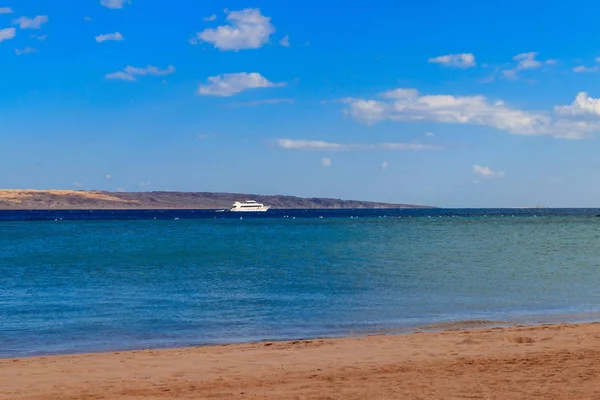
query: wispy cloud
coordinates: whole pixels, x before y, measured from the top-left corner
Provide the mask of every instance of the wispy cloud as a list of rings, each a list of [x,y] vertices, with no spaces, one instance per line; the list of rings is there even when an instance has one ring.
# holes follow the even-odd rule
[[[105,177],[106,180],[108,180],[112,179],[112,176],[110,174],[106,174]]]
[[[0,15],[3,14],[11,14],[15,12],[10,8],[8,7],[0,7]]]
[[[388,169],[389,163],[387,161],[383,161],[381,164],[380,168],[384,171]]]
[[[588,67],[581,65],[574,68],[573,67],[573,72],[578,73],[594,73],[599,71],[600,70],[600,66],[597,65],[592,67]],[[600,63],[600,57],[595,58],[596,63]]]
[[[14,25],[18,25],[22,29],[41,29],[41,26],[49,21],[48,17],[44,15],[40,16],[37,16],[33,18],[23,17],[18,18],[13,20],[12,22]]]
[[[540,68],[545,65],[555,65],[557,60],[550,59],[542,61],[538,60],[537,57],[540,54],[536,52],[528,52],[519,54],[513,57],[513,60],[518,62],[517,63],[516,67],[510,69],[506,69],[501,72],[506,78],[511,79],[516,79],[517,75],[519,71],[536,69]]]
[[[95,37],[96,42],[100,43],[106,41],[120,41],[124,40],[124,36],[119,32],[114,32],[116,33],[111,33],[99,35]]]
[[[271,99],[258,100],[245,102],[236,102],[231,104],[232,107],[254,107],[262,105],[279,104],[283,103],[292,104],[294,103],[294,100],[289,98],[275,98]]]
[[[132,81],[137,81],[138,76],[143,76],[147,75],[152,76],[163,76],[175,73],[175,67],[171,65],[165,69],[161,69],[155,66],[149,65],[147,67],[139,68],[137,67],[127,66],[124,70],[109,74],[105,75],[106,79],[110,79]]]
[[[1,29],[0,32],[0,42],[4,42],[2,41],[13,39],[16,35],[16,29],[14,28],[8,28],[4,29]]]
[[[331,158],[325,157],[321,159],[321,165],[325,167],[330,167],[332,165],[332,161]]]
[[[259,73],[249,73],[243,72],[241,73],[233,73],[214,76],[208,78],[208,83],[199,85],[198,91],[198,95],[228,97],[250,89],[277,87],[285,86],[285,83],[275,83],[270,81]]]
[[[486,166],[474,165],[472,169],[474,174],[475,174],[482,177],[491,179],[494,178],[504,178],[505,176],[504,172],[502,171],[495,171]]]
[[[19,56],[22,55],[27,54],[36,53],[39,51],[36,49],[31,47],[27,47],[23,49],[15,49],[15,54]]]
[[[277,144],[281,149],[298,150],[323,151],[348,151],[371,150],[385,150],[408,151],[422,151],[439,150],[443,148],[439,146],[427,145],[415,143],[387,143],[365,144],[343,144],[323,141],[319,141],[284,139],[277,139]]]
[[[447,67],[469,68],[476,66],[475,56],[471,53],[463,53],[459,54],[452,54],[429,58],[428,63],[435,63],[443,65]]]
[[[262,15],[259,9],[248,8],[238,11],[226,11],[229,25],[219,26],[215,29],[208,28],[202,31],[197,33],[198,40],[213,44],[214,47],[223,51],[236,51],[244,49],[257,49],[269,42],[270,35],[275,32],[275,27],[270,23],[270,18]]]
[[[48,36],[47,34],[41,35],[36,35],[34,34],[30,36],[32,39],[36,39],[41,41],[45,41],[46,40]]]
[[[397,89],[379,94],[382,99],[371,99],[349,98],[341,100],[348,105],[345,113],[358,121],[370,125],[387,120],[398,122],[431,122],[451,124],[466,124],[486,126],[517,135],[546,135],[563,139],[579,139],[587,137],[591,133],[600,131],[600,119],[578,119],[556,111],[561,107],[555,108],[554,113],[532,112],[512,108],[501,101],[490,102],[483,96],[424,95],[420,95],[415,89]]]
[[[92,21],[92,18],[88,16],[86,16],[85,18],[84,16],[84,21]]]
[[[102,6],[111,9],[121,9],[123,8],[125,4],[131,4],[131,0],[101,0],[100,3]]]
[[[591,67],[579,66],[578,66],[573,68],[573,72],[578,73],[594,73],[599,71],[599,67],[597,66]]]
[[[289,39],[289,35],[285,35],[279,42],[279,44],[285,47],[290,47],[291,45]]]
[[[326,151],[337,150],[344,150],[346,146],[341,144],[322,141],[295,140],[292,139],[277,139],[277,143],[280,148],[287,149],[312,150]]]
[[[207,17],[204,17],[203,20],[205,22],[211,22],[216,20],[217,18],[218,17],[214,14]]]

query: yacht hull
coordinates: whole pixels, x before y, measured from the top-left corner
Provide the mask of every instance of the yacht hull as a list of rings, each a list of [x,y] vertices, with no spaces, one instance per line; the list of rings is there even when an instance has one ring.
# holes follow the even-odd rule
[[[265,212],[271,207],[252,201],[242,202],[235,202],[233,206],[230,210],[232,212]]]
[[[233,208],[229,210],[232,212],[245,212],[243,213],[252,212],[265,212],[271,207],[262,207],[264,208],[256,209],[244,209],[242,210]]]

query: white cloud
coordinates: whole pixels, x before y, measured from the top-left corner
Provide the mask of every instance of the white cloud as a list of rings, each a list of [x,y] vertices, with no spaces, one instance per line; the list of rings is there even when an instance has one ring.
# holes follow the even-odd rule
[[[227,19],[231,25],[219,26],[215,29],[208,28],[197,34],[198,39],[204,42],[212,43],[214,47],[224,51],[228,50],[257,49],[268,43],[271,34],[275,32],[275,27],[270,23],[270,18],[262,15],[259,9],[248,8],[238,11],[227,12]]]
[[[137,77],[140,76],[150,75],[151,76],[162,76],[171,74],[175,72],[175,67],[171,65],[166,68],[167,69],[162,70],[156,66],[148,65],[147,67],[141,68],[134,67],[128,66],[122,71],[120,71],[105,75],[106,79],[113,79],[131,81],[137,81]]]
[[[121,9],[123,8],[125,4],[131,4],[131,0],[101,0],[100,3],[102,6],[111,9]]]
[[[79,188],[80,188],[84,186],[83,183],[79,182],[73,182],[73,186]]]
[[[232,103],[232,106],[245,107],[254,107],[262,105],[279,104],[283,103],[292,104],[294,103],[294,100],[289,98],[272,98],[274,99],[255,100],[257,101],[240,102]]]
[[[22,55],[27,54],[36,53],[39,51],[36,49],[31,47],[27,47],[23,49],[15,49],[15,54],[19,56]]]
[[[441,146],[426,145],[415,143],[388,143],[366,144],[344,144],[321,141],[300,140],[286,139],[277,139],[276,141],[279,147],[284,149],[297,150],[326,151],[341,151],[364,150],[379,150],[416,151],[441,150]]]
[[[521,70],[522,69],[532,69],[539,68],[543,63],[535,59],[539,53],[535,52],[530,52],[526,53],[522,53],[517,55],[512,58],[518,62],[517,68]]]
[[[16,35],[16,29],[14,28],[8,28],[4,29],[0,29],[0,42],[7,40],[13,39]]]
[[[384,92],[380,94],[381,96],[382,97],[390,99],[396,99],[413,98],[419,95],[419,94],[418,90],[410,88],[399,88]]]
[[[384,171],[388,168],[389,164],[387,161],[383,161],[381,164],[380,168]]]
[[[143,181],[138,184],[141,187],[147,187],[151,185],[151,182],[149,181]]]
[[[11,8],[7,7],[0,7],[0,14],[12,14],[14,12]]]
[[[473,168],[473,173],[482,177],[487,178],[504,178],[505,176],[504,172],[502,171],[495,171],[486,166],[474,165]]]
[[[559,106],[555,107],[555,113],[563,115],[580,116],[591,115],[596,116],[600,116],[600,99],[596,99],[588,96],[587,92],[579,92],[572,104],[568,106]]]
[[[100,43],[106,41],[120,41],[124,40],[124,39],[123,35],[119,32],[115,32],[115,33],[104,34],[96,36],[95,38],[96,42]]]
[[[86,16],[85,18],[84,16],[84,21],[92,21],[92,18],[88,16]]]
[[[36,39],[42,41],[46,40],[48,36],[47,34],[41,35],[34,35],[36,34],[30,36],[32,39]]]
[[[258,73],[243,73],[233,73],[214,76],[208,78],[208,83],[199,85],[198,92],[199,95],[203,95],[227,97],[232,96],[246,90],[250,89],[276,87],[285,86],[285,83],[273,83]]]
[[[106,180],[109,180],[113,177],[109,174],[106,174],[105,177]]]
[[[14,25],[18,25],[22,29],[40,29],[43,24],[49,22],[49,17],[45,16],[37,16],[33,18],[23,17],[18,18],[13,20],[12,22]]]
[[[137,78],[133,75],[122,71],[118,71],[118,72],[108,74],[104,77],[107,79],[116,80],[118,80],[137,81]]]
[[[287,35],[284,37],[279,41],[280,45],[284,46],[285,47],[290,47],[291,45],[289,39],[289,35]]]
[[[519,54],[513,57],[513,61],[517,61],[517,66],[514,68],[501,71],[505,77],[511,79],[515,79],[519,71],[526,70],[537,69],[545,65],[556,65],[556,60],[550,59],[543,61],[537,60],[536,57],[540,54],[536,52],[528,52]]]
[[[358,121],[363,122],[369,125],[388,119],[389,109],[389,104],[388,102],[373,100],[347,98],[342,100],[349,105],[349,109],[345,111]]]
[[[321,161],[322,166],[328,167],[332,165],[332,161],[331,158],[324,157]]]
[[[206,22],[211,22],[216,20],[217,18],[217,17],[214,13],[213,15],[206,17],[203,18],[203,21]]]
[[[434,133],[430,132],[425,132],[424,134],[426,135],[424,136],[433,137],[436,135]]]
[[[468,68],[476,66],[475,56],[471,53],[463,53],[459,54],[452,54],[429,58],[428,63],[435,63],[443,65],[449,67]]]
[[[571,139],[578,139],[586,137],[593,132],[600,131],[600,121],[579,120],[560,116],[574,106],[563,108],[557,107],[554,114],[539,112],[524,111],[510,107],[501,101],[491,103],[483,96],[421,95],[414,89],[396,89],[379,95],[386,100],[379,100],[348,98],[341,100],[349,106],[344,112],[356,120],[370,125],[378,122],[387,120],[399,122],[430,122],[456,124],[467,124],[485,126],[519,135],[548,135],[556,138]]]

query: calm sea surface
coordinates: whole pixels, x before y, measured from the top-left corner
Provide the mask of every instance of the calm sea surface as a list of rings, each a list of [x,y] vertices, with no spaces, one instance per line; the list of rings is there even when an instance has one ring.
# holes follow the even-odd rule
[[[587,320],[600,320],[600,225],[599,210],[403,210],[273,211],[261,216],[208,211],[50,212],[0,212],[0,357],[163,347],[405,331],[466,321],[493,321],[498,324]]]

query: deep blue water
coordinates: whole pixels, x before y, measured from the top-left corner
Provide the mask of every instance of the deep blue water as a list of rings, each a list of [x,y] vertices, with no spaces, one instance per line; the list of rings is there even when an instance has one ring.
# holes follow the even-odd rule
[[[504,210],[396,210],[270,211],[266,214],[240,214],[209,211],[62,211],[0,212],[0,357],[192,345],[404,331],[435,324],[475,320],[518,322],[600,319],[600,225],[599,210],[508,209]]]
[[[310,209],[288,210],[272,209],[265,213],[244,213],[220,212],[216,210],[32,210],[20,211],[0,210],[0,221],[39,220],[140,220],[148,219],[167,220],[178,218],[183,219],[228,219],[253,218],[257,219],[276,218],[317,218],[370,217],[391,217],[395,216],[414,217],[449,217],[502,216],[594,216],[600,214],[600,209],[521,209],[517,208],[505,209],[447,209],[438,208],[434,209],[341,209],[319,210]]]

